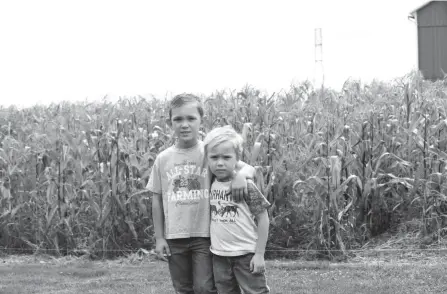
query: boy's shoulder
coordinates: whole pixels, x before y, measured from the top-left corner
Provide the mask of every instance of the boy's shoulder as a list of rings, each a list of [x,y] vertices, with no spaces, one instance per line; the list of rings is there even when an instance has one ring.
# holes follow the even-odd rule
[[[247,179],[247,189],[253,193],[260,193],[262,194],[259,189],[255,182],[253,180],[249,179]]]
[[[173,154],[172,146],[169,147],[161,151],[156,155],[155,160],[157,162],[162,162],[167,158]]]
[[[159,153],[156,157],[160,160],[171,157],[172,156],[178,154],[185,154],[197,152],[203,153],[204,149],[204,146],[203,141],[199,141],[197,146],[193,148],[189,149],[181,149],[177,147],[174,145],[172,145],[168,147]]]
[[[257,215],[262,212],[266,209],[271,205],[269,202],[258,188],[256,184],[251,180],[247,180],[247,188],[248,194],[246,200],[245,198],[246,202],[247,203],[252,214]]]
[[[158,157],[160,158],[165,157],[175,152],[175,145],[171,145],[173,146],[170,146],[158,153],[157,156]]]

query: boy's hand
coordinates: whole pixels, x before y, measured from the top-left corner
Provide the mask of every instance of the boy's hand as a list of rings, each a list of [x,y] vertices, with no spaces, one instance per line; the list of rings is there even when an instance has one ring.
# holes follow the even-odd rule
[[[244,175],[240,175],[238,172],[237,174],[235,174],[231,183],[231,193],[234,201],[236,202],[240,202],[245,198],[243,197],[248,195],[247,182],[247,181]]]
[[[166,239],[162,238],[158,239],[156,239],[156,244],[155,253],[157,254],[158,258],[164,261],[168,261],[166,257],[167,256],[171,256],[169,245],[167,243]]]
[[[255,254],[252,258],[250,262],[250,270],[252,274],[257,274],[266,272],[265,271],[265,262],[263,254]]]

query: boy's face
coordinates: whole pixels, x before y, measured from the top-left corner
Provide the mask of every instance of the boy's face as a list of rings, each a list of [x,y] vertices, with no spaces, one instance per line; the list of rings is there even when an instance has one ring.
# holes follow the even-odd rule
[[[223,181],[231,180],[234,169],[235,170],[238,159],[233,145],[231,142],[225,142],[218,145],[214,146],[208,150],[208,163],[212,173],[215,175],[218,180]]]
[[[198,133],[201,123],[201,117],[199,113],[197,108],[197,104],[192,102],[193,103],[187,103],[179,107],[173,108],[171,111],[171,126],[175,133],[178,138],[178,143],[180,148],[188,148],[193,146],[197,143],[198,139]]]

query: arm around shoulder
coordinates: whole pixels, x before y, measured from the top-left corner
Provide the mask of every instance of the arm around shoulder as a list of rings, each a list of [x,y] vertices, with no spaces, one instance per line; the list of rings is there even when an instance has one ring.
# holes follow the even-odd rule
[[[240,160],[239,160],[236,166],[236,170],[237,174],[246,179],[254,180],[255,178],[256,171],[254,167]]]
[[[255,170],[251,165],[247,164],[242,161],[238,161],[236,165],[236,169],[234,172],[234,177],[231,184],[231,191],[233,198],[236,202],[240,202],[248,194],[247,187],[247,180],[254,180],[255,174]]]

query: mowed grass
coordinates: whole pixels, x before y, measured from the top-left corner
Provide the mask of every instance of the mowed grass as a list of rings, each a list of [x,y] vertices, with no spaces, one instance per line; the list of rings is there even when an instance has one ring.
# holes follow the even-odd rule
[[[447,293],[447,260],[443,258],[436,259],[408,261],[404,262],[393,260],[378,262],[367,261],[332,264],[316,262],[276,260],[267,262],[268,270],[268,281],[271,288],[271,293],[347,293]],[[27,259],[16,262],[9,258],[0,260],[0,293],[107,293],[130,293],[134,294],[143,293],[174,293],[166,263],[147,259],[142,261],[134,260],[125,260],[98,262],[76,259],[67,261],[54,259],[40,260]]]

